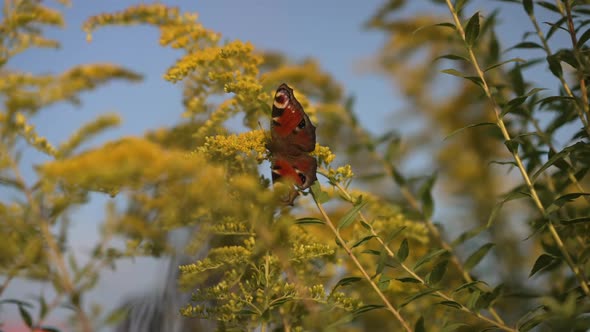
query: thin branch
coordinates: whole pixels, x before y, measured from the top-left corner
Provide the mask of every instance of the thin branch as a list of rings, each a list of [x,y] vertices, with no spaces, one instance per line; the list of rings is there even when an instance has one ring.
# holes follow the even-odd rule
[[[505,141],[510,141],[511,137],[501,116],[502,111],[494,98],[488,85],[484,74],[471,47],[469,47],[466,41],[465,33],[460,20],[455,10],[454,6],[450,0],[445,0],[453,18],[457,30],[461,38],[465,43],[471,62],[481,81],[481,86],[486,96],[492,105],[497,123],[501,131]],[[574,262],[571,256],[567,250],[551,219],[547,216],[547,225],[550,232],[560,251],[564,257],[570,268],[574,273],[584,293],[590,297],[590,289],[586,278],[584,274]],[[516,149],[510,151],[515,161],[525,183],[528,188],[534,203],[543,216],[546,216],[546,210],[541,201],[536,190],[533,185],[518,153]]]
[[[350,248],[346,244],[344,240],[326,212],[315,196],[313,195],[314,200],[321,214],[329,227],[332,231],[336,237],[341,246],[346,252],[350,258],[357,267],[365,279],[371,286],[375,291],[385,305],[388,310],[393,314],[407,332],[413,331],[407,321],[403,318],[398,310],[393,307],[393,306],[383,293],[371,278],[365,269],[358,260]]]

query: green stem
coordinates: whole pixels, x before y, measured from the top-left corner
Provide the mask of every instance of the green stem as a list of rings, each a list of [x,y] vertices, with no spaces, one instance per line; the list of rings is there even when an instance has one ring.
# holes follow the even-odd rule
[[[478,76],[481,80],[484,93],[491,103],[493,108],[497,123],[506,142],[511,139],[501,115],[501,109],[494,98],[488,85],[483,72],[480,67],[472,48],[467,46],[469,57]],[[590,290],[584,274],[574,262],[571,256],[567,250],[551,219],[549,217],[547,224],[550,233],[569,266],[576,276],[581,287],[586,296],[590,296]],[[546,211],[531,181],[519,155],[516,149],[511,151],[511,153],[530,193],[534,203],[542,215],[546,216]],[[465,32],[461,24],[461,22],[450,0],[445,0],[453,18],[457,30],[462,40],[467,44],[465,36]]]
[[[336,237],[341,246],[345,251],[353,262],[357,267],[365,279],[375,291],[385,305],[388,311],[390,311],[399,322],[406,331],[411,332],[412,330],[410,326],[407,321],[403,318],[398,310],[393,307],[393,306],[369,275],[365,269],[360,263],[350,248],[346,244],[344,240],[326,212],[315,196],[313,195],[314,200],[321,214],[329,227]]]

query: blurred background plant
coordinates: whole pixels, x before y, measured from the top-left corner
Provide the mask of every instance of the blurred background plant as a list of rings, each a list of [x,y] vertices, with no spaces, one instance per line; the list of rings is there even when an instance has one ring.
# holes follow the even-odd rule
[[[201,24],[197,14],[160,3],[136,5],[87,18],[82,26],[89,40],[112,26],[147,25],[158,29],[160,46],[180,52],[180,58],[165,71],[163,78],[182,87],[182,120],[138,135],[129,135],[101,144],[88,144],[91,139],[122,122],[116,113],[103,114],[76,130],[64,142],[50,142],[31,123],[55,103],[80,104],[81,94],[118,80],[140,83],[143,74],[108,63],[76,65],[61,73],[37,74],[9,67],[11,59],[36,49],[60,47],[45,31],[65,24],[61,6],[30,0],[5,0],[0,28],[0,101],[0,238],[0,310],[15,308],[29,329],[60,330],[46,320],[57,310],[70,314],[68,329],[90,331],[116,328],[120,331],[256,330],[361,330],[454,331],[492,330],[585,331],[590,328],[588,275],[590,267],[588,168],[590,160],[587,48],[589,3],[585,1],[421,1],[419,5],[401,0],[385,1],[364,26],[385,36],[382,48],[362,68],[391,80],[407,109],[393,114],[385,133],[376,133],[363,126],[362,115],[372,110],[358,109],[354,97],[345,93],[347,87],[312,58],[301,60],[236,39],[228,39]],[[319,182],[290,209],[280,203],[280,187],[271,190],[265,144],[269,119],[273,91],[282,81],[289,84],[318,128]],[[108,310],[89,304],[88,295],[105,272],[125,260],[147,257],[171,257],[163,286]],[[88,258],[83,260],[70,243],[74,212],[98,194],[107,197],[99,239]],[[531,22],[512,45],[497,31],[506,10],[520,12]],[[5,296],[17,279],[35,280],[51,286],[52,292],[30,299]],[[31,173],[21,155],[32,148],[45,155]]]

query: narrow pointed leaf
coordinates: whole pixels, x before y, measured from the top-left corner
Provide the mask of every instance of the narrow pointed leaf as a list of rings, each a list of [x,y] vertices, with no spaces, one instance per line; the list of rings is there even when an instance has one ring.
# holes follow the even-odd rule
[[[465,36],[466,42],[469,47],[471,47],[474,45],[478,38],[480,29],[480,25],[479,12],[476,12],[469,20],[465,28]]]
[[[414,283],[418,284],[422,282],[421,281],[412,277],[405,277],[401,278],[396,278],[396,280],[401,282],[404,283]]]
[[[533,267],[529,275],[529,278],[541,271],[555,266],[560,263],[560,262],[559,258],[552,255],[547,254],[543,254],[539,256],[535,262]]]
[[[447,253],[447,250],[443,249],[440,249],[435,251],[431,252],[419,259],[418,260],[415,264],[412,269],[415,271],[419,269],[420,267],[429,262],[436,257],[440,256]]]
[[[467,129],[483,126],[496,126],[497,128],[497,124],[492,122],[481,122],[483,123],[472,124],[458,129],[454,131],[450,134],[446,136],[443,140],[446,140]]]
[[[359,246],[363,244],[373,238],[378,237],[374,235],[369,235],[364,237],[351,246],[351,249]]]
[[[420,317],[415,324],[414,331],[415,332],[426,332],[425,326],[424,323],[424,319],[421,315]]]
[[[320,224],[322,225],[326,223],[324,221],[317,218],[305,217],[307,218],[300,218],[295,221],[295,224],[301,225],[310,224]]]
[[[469,282],[462,285],[457,288],[452,292],[455,293],[456,293],[464,289],[478,289],[476,286],[479,284],[487,285],[485,282],[478,280],[470,282]]]
[[[339,222],[338,227],[339,230],[351,224],[356,218],[358,213],[367,203],[367,201],[362,201],[362,200],[358,203],[341,218]]]
[[[493,243],[488,243],[481,246],[481,247],[468,257],[464,265],[465,270],[469,271],[477,265],[485,256],[489,251],[489,250],[495,246],[495,244]]]
[[[445,59],[449,60],[460,61],[471,62],[466,57],[453,54],[448,54],[440,56],[439,56],[434,59],[433,61],[437,61],[441,59]]]
[[[429,275],[428,282],[432,285],[434,285],[441,281],[445,274],[447,270],[448,260],[444,260],[436,264],[432,271]]]
[[[403,263],[407,258],[409,254],[409,247],[407,239],[404,239],[400,245],[400,246],[397,252],[397,259],[401,262]]]
[[[521,63],[527,62],[526,61],[520,58],[513,58],[508,60],[507,60],[491,65],[486,68],[485,68],[484,72],[486,72],[493,69],[508,63],[514,62]]]
[[[340,279],[338,282],[334,287],[334,289],[352,284],[362,280],[362,278],[360,277],[347,277]]]
[[[400,309],[412,302],[422,297],[429,295],[438,291],[438,289],[427,289],[420,292],[409,297],[405,302],[400,305]]]
[[[560,220],[560,224],[565,225],[573,225],[583,223],[589,223],[590,221],[590,217],[581,217],[579,218],[568,219],[564,220]]]
[[[368,304],[370,305],[365,305],[360,307],[353,312],[355,316],[370,311],[385,308],[385,305],[375,304]]]
[[[531,0],[523,0],[523,6],[528,15],[533,15],[534,13],[533,1]]]
[[[462,308],[461,304],[460,304],[457,302],[449,300],[445,300],[438,303],[438,304],[443,305],[456,309],[460,309]]]
[[[559,197],[551,203],[547,209],[546,208],[546,213],[547,215],[554,212],[558,211],[561,207],[567,203],[576,199],[583,196],[590,196],[590,193],[569,193],[571,194],[566,194]]]

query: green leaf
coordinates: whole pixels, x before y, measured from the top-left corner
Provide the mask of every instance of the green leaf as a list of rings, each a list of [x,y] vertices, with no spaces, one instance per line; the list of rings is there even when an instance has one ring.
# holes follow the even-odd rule
[[[531,181],[534,183],[537,178],[541,173],[554,164],[559,161],[565,158],[569,155],[570,151],[568,148],[566,148],[550,157],[544,165],[531,176]]]
[[[536,48],[543,49],[543,48],[540,44],[532,42],[521,42],[510,48],[505,51],[505,52],[509,51],[513,49],[527,49]]]
[[[415,324],[414,331],[415,332],[426,332],[426,330],[424,324],[424,319],[421,315]]]
[[[590,38],[590,29],[587,29],[580,37],[578,41],[578,47],[580,47],[584,45]]]
[[[388,257],[387,253],[385,249],[384,249],[379,253],[379,257],[377,262],[376,275],[380,274],[383,270]]]
[[[497,128],[497,124],[493,122],[483,122],[481,123],[473,124],[465,126],[454,131],[450,134],[446,136],[443,140],[446,140],[463,131],[464,130],[477,127],[484,126],[496,126]]]
[[[563,72],[560,61],[558,56],[554,54],[554,55],[549,56],[548,55],[546,59],[549,65],[549,68],[553,75],[559,78],[563,77]]]
[[[426,289],[409,297],[405,302],[400,305],[399,309],[403,308],[404,307],[410,303],[422,297],[429,295],[438,291],[438,289],[437,289],[429,288],[431,289]]]
[[[41,329],[43,332],[60,332],[60,330],[56,328],[47,326],[42,326]]]
[[[295,224],[301,225],[312,224],[317,224],[324,225],[325,223],[326,222],[317,218],[305,217],[304,218],[300,218],[295,220]]]
[[[382,291],[388,290],[390,282],[392,279],[392,278],[383,274],[382,273],[377,284],[379,289]]]
[[[434,203],[431,192],[434,184],[436,180],[436,174],[434,174],[428,178],[418,191],[418,194],[421,200],[422,206],[422,213],[425,219],[431,219],[434,209]]]
[[[440,23],[424,26],[419,28],[413,31],[413,34],[415,34],[421,31],[422,30],[434,27],[443,27],[450,28],[454,30],[456,30],[456,28],[454,24],[446,22],[442,22],[444,23]]]
[[[126,308],[117,308],[111,311],[104,320],[104,323],[108,325],[113,325],[118,323],[124,320],[127,316],[129,312],[129,308],[125,307]]]
[[[495,246],[495,244],[493,243],[487,243],[483,245],[472,254],[468,257],[464,265],[464,270],[469,271],[477,265],[485,256],[489,251],[489,250]]]
[[[462,305],[457,302],[450,300],[447,300],[439,302],[437,304],[443,305],[456,309],[461,309],[462,307]]]
[[[511,153],[515,154],[518,153],[518,148],[520,144],[520,143],[514,139],[512,139],[504,142],[505,145]]]
[[[347,277],[340,279],[337,284],[332,288],[335,289],[339,287],[343,287],[357,282],[362,280],[362,278],[360,277]]]
[[[353,208],[346,213],[340,220],[338,226],[338,230],[339,230],[351,224],[356,218],[358,213],[367,203],[367,201],[359,200],[353,207]]]
[[[40,305],[39,310],[39,319],[42,320],[44,319],[48,312],[48,306],[44,297],[40,295],[39,300]]]
[[[474,237],[478,235],[483,231],[487,229],[487,227],[485,226],[480,226],[475,228],[468,230],[464,232],[453,241],[452,242],[450,246],[455,247]]]
[[[465,36],[466,42],[469,47],[473,47],[474,44],[479,36],[480,26],[479,12],[476,12],[469,20],[466,25],[465,30]]]
[[[18,305],[18,307],[19,313],[24,323],[30,328],[34,327],[33,326],[33,322],[31,314],[28,311],[23,305]]]
[[[384,244],[389,244],[393,239],[405,229],[406,229],[407,226],[403,226],[399,228],[394,230],[389,234],[385,240]]]
[[[497,215],[500,211],[503,206],[506,202],[526,197],[530,197],[529,194],[518,191],[514,191],[516,192],[511,192],[503,199],[499,202],[495,204],[489,217],[487,223],[486,228],[489,228],[493,223]]]
[[[406,260],[409,254],[409,247],[407,239],[404,239],[400,245],[400,246],[397,252],[397,256],[398,260],[402,263]]]
[[[461,56],[453,54],[447,54],[445,55],[439,56],[434,59],[433,61],[436,61],[441,59],[445,59],[457,61],[464,61],[469,63],[470,61],[470,60],[463,56]]]
[[[322,191],[319,181],[315,181],[310,188],[314,198],[318,203],[322,204],[328,201],[329,200],[329,196],[326,192]]]
[[[451,69],[445,69],[440,71],[443,73],[445,73],[454,76],[462,78],[466,77],[465,76],[464,74],[460,72],[455,69],[449,68]]]
[[[448,325],[447,325],[443,328],[442,332],[452,332],[456,331],[461,328],[470,326],[464,323],[453,323]]]
[[[453,290],[453,293],[457,293],[462,290],[465,289],[469,289],[476,290],[479,288],[475,287],[479,284],[482,284],[487,286],[487,283],[484,282],[479,280],[474,280],[476,281],[469,282],[464,284]]]
[[[434,285],[441,281],[443,277],[447,270],[448,260],[444,260],[436,264],[431,273],[429,274],[428,281],[431,285]]]
[[[590,196],[590,193],[569,193],[571,194],[566,194],[559,197],[551,203],[547,209],[546,208],[546,213],[547,215],[553,212],[557,211],[564,205],[568,202],[572,201],[582,196]]]
[[[533,1],[531,0],[523,0],[523,6],[528,15],[533,15],[534,13]]]
[[[417,283],[417,284],[421,283],[421,281],[412,277],[405,277],[401,278],[396,278],[395,280],[399,281],[403,283]]]
[[[577,224],[582,223],[590,222],[590,217],[579,217],[581,218],[576,218],[563,220],[559,220],[560,224],[568,226]]]
[[[368,304],[370,305],[365,305],[358,308],[352,313],[356,316],[357,316],[363,313],[374,310],[385,308],[385,305],[375,304]]]
[[[351,250],[352,249],[361,245],[371,239],[376,237],[378,236],[372,235],[368,235],[359,240],[353,245],[351,246]]]
[[[544,253],[539,256],[535,262],[533,267],[529,275],[529,278],[541,271],[555,266],[560,263],[560,261],[558,257]]]
[[[454,8],[455,6],[455,12],[458,13],[462,10],[469,0],[456,0],[455,3]]]
[[[448,253],[447,250],[443,249],[438,249],[440,250],[433,251],[424,256],[417,260],[412,269],[415,271],[419,269],[420,267],[429,262],[434,258],[442,255]]]
[[[397,185],[401,186],[405,186],[406,182],[406,180],[403,176],[397,169],[394,165],[391,165],[392,176]]]
[[[558,14],[561,14],[561,12],[559,8],[556,5],[546,1],[538,1],[538,4],[543,7]]]
[[[520,58],[511,58],[511,59],[503,61],[502,62],[491,65],[486,68],[485,68],[484,72],[486,72],[493,69],[508,63],[514,62],[521,63],[525,63],[526,61]]]
[[[570,102],[575,101],[575,98],[574,97],[564,96],[551,96],[539,100],[535,103],[538,104],[540,104],[542,106],[558,101],[563,102]]]

